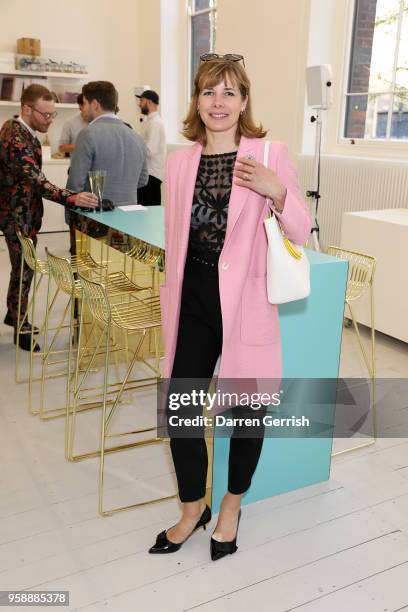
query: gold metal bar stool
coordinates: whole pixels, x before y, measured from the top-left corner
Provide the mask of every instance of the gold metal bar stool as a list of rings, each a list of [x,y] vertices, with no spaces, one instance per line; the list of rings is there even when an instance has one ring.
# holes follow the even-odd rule
[[[30,350],[28,379],[21,379],[19,375],[19,333],[25,333],[21,328],[26,320],[26,316],[22,318],[21,313],[22,284],[24,268],[24,262],[34,271],[32,296],[29,301],[26,314],[31,311],[32,326],[36,320],[38,295],[41,283],[44,277],[48,278],[46,305],[44,316],[38,330],[45,347],[47,335],[49,329],[48,320],[55,305],[59,290],[57,286],[51,299],[51,292],[50,275],[48,262],[37,257],[33,241],[29,237],[23,236],[21,232],[17,231],[22,250],[19,293],[18,318],[16,345],[16,376],[17,382],[28,382],[28,409],[31,415],[40,414],[41,418],[53,418],[58,415],[53,410],[51,415],[46,415],[39,409],[33,409],[32,398],[33,382],[42,380],[42,375],[38,378],[34,377],[33,371],[34,357],[43,358],[45,349],[41,350],[34,350],[36,345],[33,328],[26,333],[30,333]],[[72,265],[75,270],[82,269],[105,269],[86,253],[80,255],[71,259]]]
[[[376,258],[366,254],[346,250],[338,247],[329,246],[326,253],[340,259],[348,261],[348,278],[347,282],[345,302],[349,310],[354,328],[356,332],[359,344],[366,367],[370,378],[374,378],[376,374],[375,326],[374,312],[373,286],[376,264]],[[353,307],[354,302],[362,298],[368,290],[369,294],[370,302],[371,353],[369,357],[362,341],[358,324],[355,318]]]
[[[124,268],[126,272],[127,257],[133,262],[131,263],[130,278],[133,280],[142,273],[150,276],[149,281],[154,292],[159,293],[160,277],[160,273],[164,271],[164,262],[165,254],[163,249],[149,244],[134,237],[132,248],[124,255]],[[143,272],[135,267],[137,263],[144,265],[145,269]],[[152,340],[150,334],[149,341],[149,349],[152,353]]]
[[[125,253],[125,272],[126,270],[126,257],[131,258],[132,262],[131,266],[130,277],[133,281],[136,272],[140,273],[141,272],[136,270],[135,262],[138,262],[146,265],[149,268],[144,272],[151,275],[151,285],[154,291],[158,292],[159,282],[158,276],[160,271],[164,269],[164,251],[158,247],[148,244],[138,239],[133,239],[134,243],[131,249]]]
[[[21,244],[22,252],[19,289],[18,314],[18,320],[16,334],[16,355],[15,378],[17,383],[28,382],[31,387],[33,380],[33,355],[35,344],[33,328],[31,331],[21,331],[26,320],[28,312],[31,312],[32,325],[34,326],[36,315],[36,302],[41,283],[44,277],[47,277],[48,282],[45,314],[39,328],[39,335],[44,334],[44,330],[47,324],[49,315],[53,309],[59,290],[57,287],[51,300],[50,296],[50,279],[48,262],[37,257],[35,248],[32,239],[23,235],[21,232],[17,231],[17,235]],[[20,356],[19,337],[21,333],[31,334],[31,345],[29,365],[29,374],[28,378],[22,379],[19,374]],[[22,280],[23,282],[24,263],[34,271],[32,295],[28,303],[26,315],[21,319]],[[99,264],[87,253],[82,254],[71,258],[71,264],[75,270],[94,269],[98,269],[104,267]],[[33,414],[38,414],[38,410],[33,411],[29,400],[29,411]],[[41,357],[44,352],[36,350],[35,355]],[[31,398],[31,388],[28,397]]]
[[[100,455],[100,449],[79,454],[74,454],[74,441],[76,429],[76,412],[88,409],[87,406],[98,407],[102,406],[103,386],[98,387],[84,387],[91,371],[99,371],[95,367],[95,359],[101,354],[101,350],[104,327],[94,345],[92,354],[88,355],[90,350],[88,343],[95,331],[95,326],[101,320],[92,315],[92,326],[84,345],[84,311],[81,310],[79,338],[75,373],[72,410],[67,416],[67,423],[69,446],[66,458],[71,461],[79,461]],[[137,291],[123,295],[116,287],[112,288],[109,280],[112,275],[116,279],[116,275],[121,274],[130,284],[129,278],[122,273],[116,273],[108,276],[108,282],[104,284],[111,302],[120,300],[121,308],[125,307],[124,301],[136,298],[139,302],[146,296],[151,297],[152,293],[150,289],[141,288],[136,285],[132,285]],[[155,367],[142,358],[140,359],[147,367],[153,371],[154,376],[136,381],[127,380],[127,391],[133,390],[156,383],[157,378],[161,376],[160,367],[160,356],[156,333],[154,328],[155,348],[154,354],[156,363]],[[115,358],[115,369],[118,369],[117,353],[126,352],[126,362],[129,363],[128,331],[120,327],[124,340],[123,348],[117,343],[115,331],[119,331],[116,326],[111,326],[109,333],[111,344],[109,351]],[[107,395],[116,395],[118,387],[123,385],[119,375],[116,376],[119,382],[109,383]],[[128,447],[122,445],[107,449],[107,453]],[[82,368],[82,376],[79,381],[79,372],[84,361],[85,363]],[[91,396],[85,394],[89,392],[99,391]],[[130,387],[134,382],[136,386]],[[112,404],[112,399],[107,401]],[[69,419],[71,414],[71,423]],[[102,355],[104,351],[102,347]]]
[[[35,345],[34,333],[34,329],[36,314],[36,302],[43,278],[49,276],[48,265],[46,261],[37,258],[34,244],[31,238],[24,236],[18,229],[16,233],[20,242],[22,251],[20,272],[19,291],[16,337],[15,368],[15,383],[23,383],[32,381],[33,354]],[[29,373],[28,378],[20,378],[20,348],[19,343],[21,334],[30,334],[30,346]],[[27,309],[25,315],[21,317],[22,289],[24,270],[24,263],[33,271],[33,279],[31,295],[27,305]],[[31,322],[32,326],[31,331],[26,331],[22,329],[27,319],[29,311],[31,314]],[[31,406],[28,407],[31,414],[37,414],[39,411],[32,411]],[[39,336],[43,330],[44,321],[39,328]]]
[[[154,431],[157,427],[151,427],[118,433],[109,433],[111,423],[118,406],[119,401],[124,391],[129,390],[126,384],[137,382],[144,384],[147,379],[141,379],[134,381],[129,381],[133,368],[138,357],[146,334],[150,329],[155,331],[156,340],[161,326],[160,305],[159,296],[155,295],[142,299],[136,298],[122,303],[114,303],[110,297],[105,284],[92,281],[80,275],[83,291],[83,299],[101,328],[100,340],[104,339],[105,351],[103,387],[103,401],[101,431],[98,508],[99,512],[102,516],[171,498],[176,495],[170,495],[125,506],[104,509],[104,495],[105,455],[109,452],[128,449],[134,447],[162,443],[161,439],[157,436],[112,448],[105,447],[108,440],[118,437]],[[112,327],[130,334],[136,334],[140,336],[119,390],[115,391],[116,396],[108,409],[108,387],[110,344],[110,338]],[[147,363],[154,372],[157,378],[161,375],[158,371]]]
[[[66,366],[58,375],[67,378],[66,393],[66,399],[63,407],[52,409],[52,413],[64,414],[69,419],[71,396],[72,358],[74,347],[75,331],[79,325],[75,318],[75,303],[79,304],[82,295],[81,282],[74,277],[79,272],[89,274],[106,281],[111,295],[116,296],[137,292],[139,288],[122,273],[107,274],[106,268],[100,266],[88,267],[89,260],[94,261],[90,257],[74,261],[76,265],[72,265],[72,260],[54,255],[46,248],[47,258],[50,274],[59,290],[63,294],[68,298],[62,315],[49,344],[48,343],[48,327],[45,332],[40,395],[40,416],[44,418],[45,381],[48,377],[46,373],[49,366],[61,365]],[[61,331],[65,328],[69,328],[68,347],[56,351],[55,346]],[[50,355],[57,355],[62,353],[67,354],[66,358],[50,361]],[[67,425],[65,451],[67,455],[68,426]],[[68,324],[64,323],[68,316]]]
[[[373,439],[352,448],[342,451],[334,453],[333,456],[346,453],[375,443],[377,438],[377,425],[376,420],[375,397],[376,355],[374,304],[373,287],[376,265],[376,258],[366,254],[352,251],[333,246],[327,248],[327,254],[343,260],[348,261],[348,278],[347,282],[345,302],[351,317],[352,324],[356,332],[359,345],[371,384],[373,415]],[[370,355],[368,355],[363,342],[353,308],[354,303],[369,292],[370,308]]]

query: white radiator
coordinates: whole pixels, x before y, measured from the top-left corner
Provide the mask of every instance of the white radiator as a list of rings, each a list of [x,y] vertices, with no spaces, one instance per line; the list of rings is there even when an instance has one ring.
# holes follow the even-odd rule
[[[335,156],[323,156],[321,164],[321,198],[318,211],[318,221],[320,229],[320,238],[321,248],[331,245],[340,245],[342,216],[344,212],[396,208],[408,208],[408,166],[406,162]],[[304,196],[308,189],[312,189],[313,157],[307,156],[299,156],[297,162],[300,182]],[[305,199],[309,204],[311,200]]]

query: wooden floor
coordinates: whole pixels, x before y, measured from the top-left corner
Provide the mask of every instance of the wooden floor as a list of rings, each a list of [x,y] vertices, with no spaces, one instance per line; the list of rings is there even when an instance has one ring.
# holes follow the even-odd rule
[[[210,561],[209,540],[214,517],[209,530],[196,533],[176,555],[153,556],[146,553],[156,534],[176,521],[179,511],[176,499],[103,518],[97,516],[97,459],[70,464],[63,459],[64,426],[62,418],[43,422],[27,413],[27,386],[14,384],[14,354],[11,329],[0,325],[0,590],[70,590],[70,610],[103,611],[178,612],[192,610],[203,612],[292,612],[395,612],[408,609],[408,441],[404,439],[384,439],[364,449],[334,458],[330,481],[244,507],[236,554],[215,563]],[[174,475],[167,444],[116,454],[107,459],[107,502],[142,500],[175,490]],[[407,377],[408,368],[407,345],[378,334],[378,376]],[[364,370],[352,330],[344,330],[341,372],[344,376],[364,376]],[[81,416],[79,448],[91,448],[98,442],[98,415],[88,412]],[[3,313],[8,272],[7,254],[0,252],[0,276]],[[147,390],[140,399],[140,410],[146,419],[152,399]],[[55,401],[63,400],[61,381],[46,388]],[[61,248],[61,236],[47,236],[49,247]],[[337,441],[337,448],[344,448],[345,441]]]

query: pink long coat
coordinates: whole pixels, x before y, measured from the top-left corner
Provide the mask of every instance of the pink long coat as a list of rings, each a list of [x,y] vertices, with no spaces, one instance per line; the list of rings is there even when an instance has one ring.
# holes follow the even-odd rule
[[[219,378],[280,378],[282,367],[278,307],[268,303],[266,288],[266,264],[267,242],[263,221],[268,211],[269,204],[267,200],[250,189],[233,184],[230,198],[225,241],[219,260],[219,285],[223,327],[223,341],[219,373]],[[166,174],[165,209],[166,282],[160,289],[165,355],[163,376],[168,379],[171,375],[177,339],[184,268],[188,243],[193,195],[202,148],[200,144],[196,144],[173,152],[168,157]],[[307,240],[311,227],[310,215],[300,192],[296,170],[288,155],[287,145],[275,141],[270,148],[269,167],[275,170],[280,180],[288,189],[283,213],[278,216],[287,235],[294,243],[303,244]],[[241,137],[237,158],[252,154],[259,162],[263,163],[264,140]]]

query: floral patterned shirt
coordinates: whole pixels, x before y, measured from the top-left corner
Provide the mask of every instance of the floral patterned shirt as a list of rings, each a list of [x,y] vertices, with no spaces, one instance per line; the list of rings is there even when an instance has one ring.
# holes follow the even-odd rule
[[[41,226],[43,211],[42,197],[65,205],[73,203],[73,191],[59,188],[48,181],[42,171],[42,159],[41,144],[19,120],[11,119],[4,123],[0,131],[0,228],[9,223],[13,223],[16,227],[21,229],[28,235],[38,232]]]

